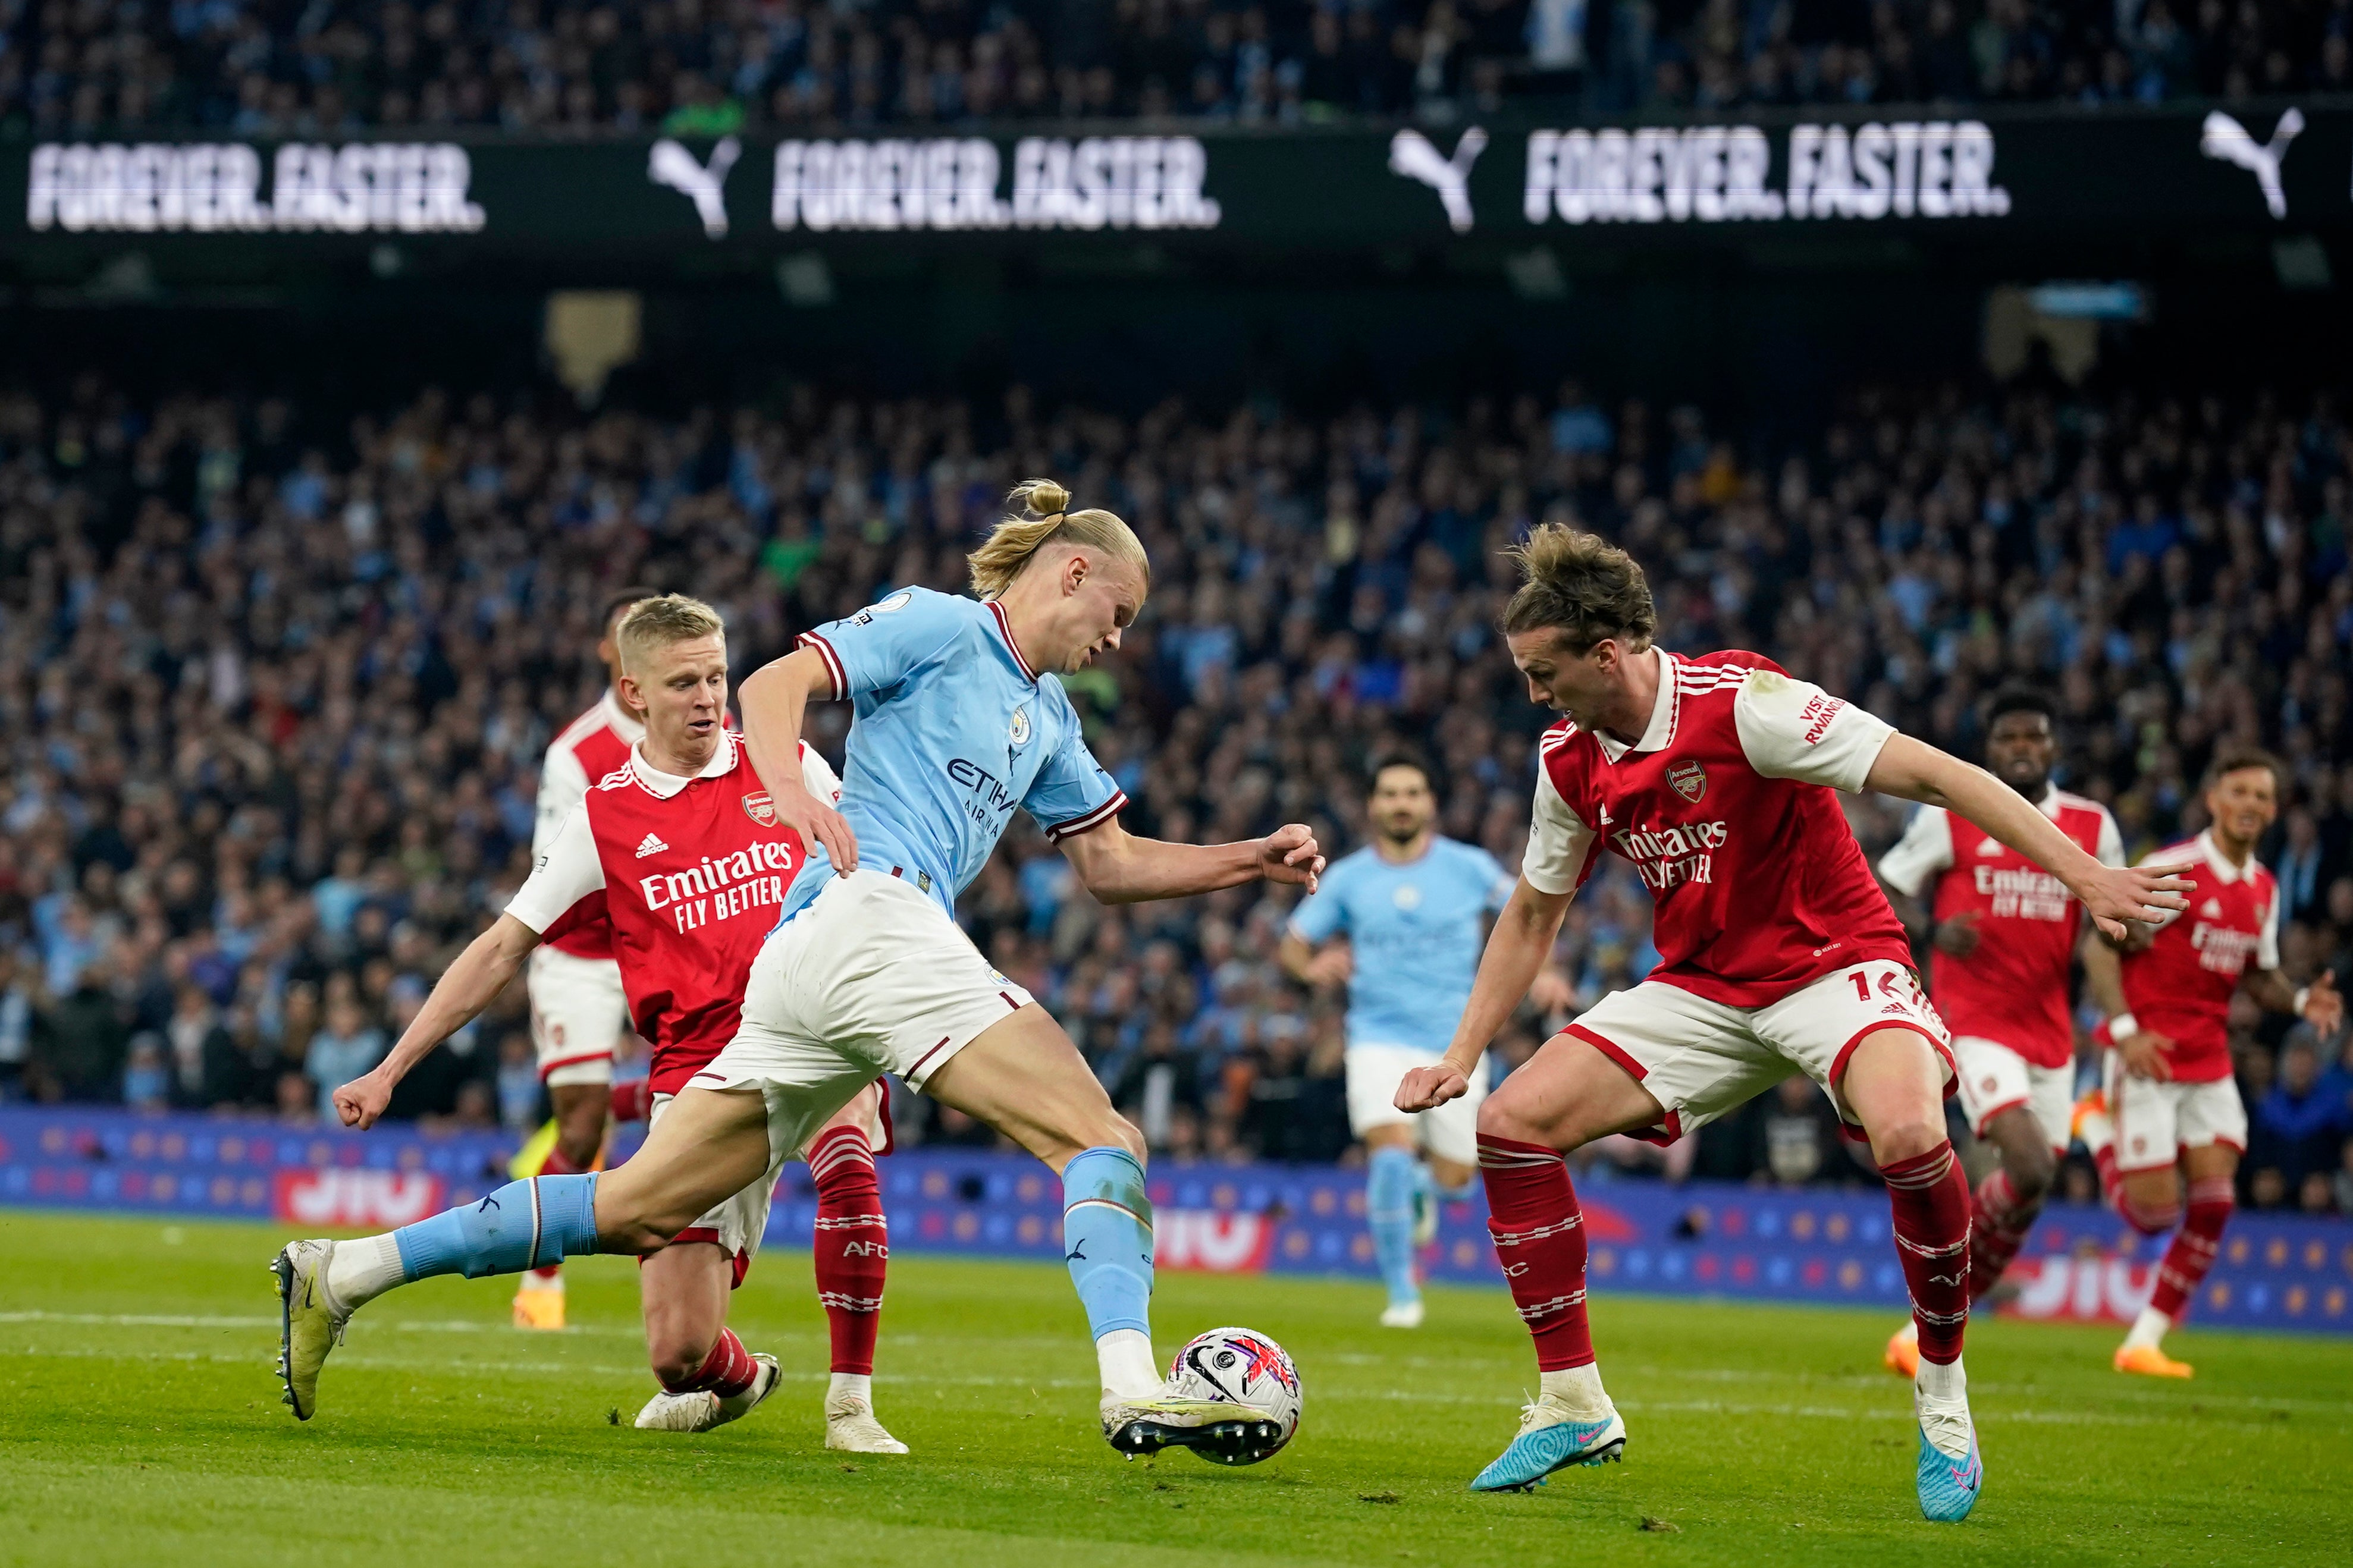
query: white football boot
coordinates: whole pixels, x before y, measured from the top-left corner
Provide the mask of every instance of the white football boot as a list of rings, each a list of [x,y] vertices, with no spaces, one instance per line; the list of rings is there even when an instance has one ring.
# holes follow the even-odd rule
[[[910,1452],[907,1446],[889,1433],[880,1423],[869,1401],[853,1395],[829,1395],[824,1408],[826,1426],[825,1447],[829,1449],[870,1455],[902,1455]]]
[[[336,1243],[322,1238],[290,1242],[269,1266],[281,1304],[281,1350],[276,1368],[286,1388],[282,1398],[300,1420],[307,1421],[315,1411],[318,1376],[329,1353],[343,1338],[351,1313],[333,1307],[324,1279]]]
[[[752,1352],[757,1368],[754,1381],[745,1390],[734,1395],[722,1396],[709,1391],[657,1394],[639,1413],[634,1425],[641,1429],[697,1433],[709,1430],[741,1418],[768,1396],[781,1381],[778,1359],[765,1352]]]

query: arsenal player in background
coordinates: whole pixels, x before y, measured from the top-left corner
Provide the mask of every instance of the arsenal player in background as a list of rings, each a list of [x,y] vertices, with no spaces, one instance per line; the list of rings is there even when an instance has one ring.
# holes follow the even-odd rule
[[[1641,984],[1609,995],[1490,1094],[1478,1116],[1479,1154],[1499,1259],[1536,1348],[1542,1387],[1508,1448],[1471,1484],[1481,1490],[1524,1489],[1558,1468],[1619,1458],[1627,1428],[1599,1381],[1586,1306],[1586,1237],[1563,1152],[1612,1132],[1670,1142],[1799,1070],[1815,1079],[1870,1148],[1889,1186],[1894,1237],[1918,1324],[1916,1492],[1924,1516],[1957,1521],[1972,1510],[1983,1479],[1960,1354],[1968,1311],[1969,1194],[1946,1134],[1941,1098],[1952,1078],[1947,1034],[1913,974],[1909,942],[1849,829],[1834,791],[1870,789],[1946,807],[2058,877],[2107,931],[2181,907],[2180,882],[2162,870],[2105,868],[2013,789],[1746,652],[1683,658],[1652,647],[1657,615],[1642,571],[1627,553],[1589,534],[1547,523],[1517,551],[1524,577],[1502,626],[1532,699],[1567,715],[1545,738],[1530,839],[1519,880],[1490,935],[1471,999],[1442,1062],[1410,1071],[1397,1094],[1398,1109],[1418,1111],[1453,1099],[1547,958],[1569,901],[1606,847],[1632,862],[1653,894],[1659,965]]]
[[[2153,860],[2189,863],[2195,884],[2188,910],[2152,922],[2135,922],[2120,943],[2086,946],[2086,987],[2109,1016],[2095,1035],[2107,1048],[2102,1084],[2077,1107],[2076,1129],[2097,1164],[2105,1196],[2143,1235],[2175,1234],[2158,1267],[2153,1294],[2112,1360],[2117,1372],[2188,1379],[2194,1369],[2162,1352],[2164,1332],[2182,1315],[2212,1264],[2234,1204],[2234,1180],[2247,1136],[2247,1118],[2233,1079],[2227,1025],[2232,998],[2242,988],[2262,1007],[2299,1015],[2326,1038],[2342,1023],[2342,1002],[2326,971],[2309,986],[2297,987],[2280,973],[2278,887],[2271,870],[2254,858],[2256,845],[2276,817],[2280,767],[2275,758],[2248,746],[2224,745],[2209,769],[2203,797],[2211,826],[2189,841],[2159,850]]]
[[[1929,995],[1951,1033],[1957,1093],[1974,1135],[1997,1148],[2000,1163],[1974,1188],[1971,1216],[1970,1292],[1973,1302],[1997,1283],[2038,1216],[2069,1142],[2074,1095],[2074,1029],[2070,1003],[2072,970],[2082,932],[2081,908],[2057,879],[1993,837],[1936,805],[1921,805],[1877,869],[1900,912],[1912,916],[1925,889],[1929,910],[1905,924],[1930,931]],[[1987,715],[1986,764],[1989,772],[2039,808],[2072,841],[2109,867],[2125,862],[2120,833],[2111,814],[2096,801],[2061,792],[2051,780],[2057,755],[2054,701],[2042,691],[2013,685],[1995,694]],[[1887,1342],[1886,1365],[1908,1377],[1918,1373],[1917,1325],[1908,1322]]]
[[[644,724],[642,738],[593,786],[543,850],[533,873],[496,923],[453,963],[385,1063],[334,1094],[346,1125],[371,1126],[413,1063],[487,1005],[548,937],[588,920],[608,927],[633,1025],[652,1045],[653,1119],[736,1032],[748,972],[807,854],[799,834],[780,820],[737,738],[725,729],[728,668],[722,620],[709,606],[674,594],[633,605],[617,623],[618,699]],[[749,1352],[725,1323],[730,1289],[740,1285],[761,1240],[782,1161],[805,1152],[819,1190],[815,1267],[832,1335],[832,1376],[826,1403],[827,1447],[872,1454],[906,1452],[874,1419],[870,1378],[888,1253],[873,1156],[888,1149],[887,1100],[879,1082],[866,1087],[798,1150],[777,1149],[765,1175],[716,1205],[642,1264],[641,1285],[649,1357],[662,1389],[637,1417],[639,1427],[696,1432],[734,1419],[765,1398],[780,1377],[775,1357]],[[827,763],[803,745],[799,765],[829,801],[840,793]]]
[[[638,1120],[647,1113],[632,1086],[617,1091],[612,1079],[615,1047],[628,1026],[628,1010],[608,928],[601,919],[575,921],[549,934],[531,956],[525,975],[539,1075],[549,1099],[556,1136],[533,1174],[555,1174],[593,1170],[603,1148],[609,1108],[618,1120]],[[617,694],[622,674],[616,633],[622,615],[654,590],[629,586],[609,595],[600,620],[596,654],[608,674],[608,686],[598,700],[559,732],[542,759],[532,854],[537,862],[593,784],[623,764],[645,728]],[[521,1329],[557,1331],[565,1327],[565,1300],[560,1266],[521,1275],[512,1306],[513,1323]]]

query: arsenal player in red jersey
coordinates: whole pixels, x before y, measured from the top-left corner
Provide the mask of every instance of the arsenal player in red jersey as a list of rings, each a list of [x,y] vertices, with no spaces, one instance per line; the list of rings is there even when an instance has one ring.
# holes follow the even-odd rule
[[[591,1171],[603,1149],[609,1100],[615,1101],[612,1065],[616,1043],[628,1027],[626,997],[605,921],[579,921],[551,936],[532,954],[526,973],[532,1037],[557,1133],[534,1175]],[[622,615],[654,591],[636,586],[617,591],[606,602],[596,654],[609,674],[606,692],[551,742],[542,763],[532,847],[536,861],[593,784],[626,762],[644,726],[617,696],[621,667],[615,636]],[[512,1314],[517,1328],[554,1331],[565,1327],[565,1300],[560,1265],[520,1275]]]
[[[2082,934],[2081,908],[2057,879],[1981,829],[1935,805],[1922,805],[1877,869],[1901,909],[1926,894],[1929,906],[1931,998],[1950,1032],[1958,1096],[1975,1136],[1998,1149],[2000,1163],[1975,1188],[1971,1218],[1970,1294],[1977,1300],[1999,1280],[2038,1215],[2069,1141],[2074,1094],[2074,1028],[2070,1008],[2071,973]],[[2072,841],[2110,867],[2124,863],[2121,834],[2105,806],[2053,786],[2055,705],[2046,693],[2010,686],[1997,693],[1989,708],[1986,754],[1988,770],[2041,809]],[[1916,1325],[1907,1321],[1887,1342],[1886,1365],[1908,1377],[1918,1371]]]
[[[1968,1309],[1969,1194],[1946,1135],[1941,1100],[1952,1075],[1947,1032],[1912,973],[1908,941],[1856,844],[1833,791],[1874,790],[1946,807],[2056,875],[2106,931],[2182,907],[2181,881],[2161,870],[2105,868],[2013,789],[1746,652],[1683,658],[1652,647],[1657,616],[1643,574],[1630,557],[1595,536],[1547,523],[1517,552],[1524,576],[1502,628],[1533,699],[1567,715],[1545,738],[1531,837],[1518,884],[1491,932],[1472,994],[1443,1061],[1409,1073],[1396,1098],[1400,1110],[1419,1110],[1462,1095],[1470,1070],[1546,960],[1569,900],[1605,847],[1631,861],[1653,893],[1659,965],[1643,984],[1605,998],[1493,1090],[1479,1115],[1479,1151],[1498,1257],[1537,1351],[1542,1386],[1511,1446],[1472,1483],[1476,1489],[1523,1489],[1558,1468],[1619,1458],[1627,1430],[1599,1381],[1586,1309],[1586,1237],[1563,1152],[1611,1132],[1671,1142],[1799,1070],[1814,1079],[1870,1146],[1889,1187],[1894,1235],[1919,1328],[1917,1498],[1926,1518],[1958,1521],[1972,1509],[1983,1479],[1960,1357]]]
[[[2096,1034],[2107,1047],[2103,1084],[2077,1108],[2076,1127],[2098,1165],[2105,1194],[2124,1218],[2145,1236],[2175,1232],[2158,1268],[2153,1294],[2112,1360],[2118,1372],[2187,1379],[2194,1369],[2162,1352],[2164,1332],[2182,1315],[2211,1265],[2234,1205],[2234,1177],[2247,1135],[2246,1115],[2234,1082],[2226,1026],[2232,997],[2242,988],[2263,1007],[2300,1015],[2325,1037],[2342,1023],[2342,1002],[2326,971],[2310,987],[2296,987],[2279,972],[2277,886],[2271,870],[2254,858],[2256,844],[2276,817],[2279,764],[2264,752],[2226,745],[2211,766],[2204,795],[2211,826],[2189,841],[2158,851],[2156,860],[2190,862],[2197,885],[2187,912],[2134,927],[2116,952],[2105,945],[2085,952],[2087,985],[2110,1016]]]
[[[598,781],[543,848],[533,874],[497,922],[452,963],[385,1062],[334,1096],[346,1125],[371,1126],[403,1075],[432,1047],[485,1007],[540,945],[587,922],[608,925],[634,1026],[652,1044],[652,1116],[735,1034],[748,971],[806,855],[799,835],[780,821],[737,739],[724,728],[728,664],[721,618],[705,605],[671,595],[634,605],[618,623],[619,699],[645,727],[623,763]],[[750,1353],[724,1325],[730,1290],[743,1280],[765,1229],[782,1155],[761,1178],[712,1209],[642,1265],[641,1283],[649,1358],[663,1389],[637,1418],[639,1427],[699,1431],[738,1417],[768,1395],[780,1375],[776,1358]],[[870,1085],[818,1131],[805,1150],[819,1191],[816,1269],[833,1338],[833,1375],[827,1398],[828,1447],[873,1454],[907,1451],[874,1420],[870,1377],[888,1248],[872,1157],[888,1148],[887,1102],[881,1084]],[[800,765],[834,799],[839,788],[822,759],[803,746]]]

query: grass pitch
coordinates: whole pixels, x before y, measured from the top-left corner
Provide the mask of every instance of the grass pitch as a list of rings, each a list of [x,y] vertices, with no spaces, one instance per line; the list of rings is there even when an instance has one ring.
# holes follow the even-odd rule
[[[1562,1473],[1534,1495],[1472,1496],[1463,1483],[1509,1439],[1534,1362],[1502,1292],[1438,1289],[1419,1332],[1379,1330],[1377,1289],[1359,1283],[1163,1275],[1154,1308],[1163,1353],[1191,1331],[1238,1321],[1278,1337],[1303,1369],[1307,1419],[1290,1449],[1254,1469],[1221,1470],[1180,1453],[1126,1463],[1096,1436],[1094,1371],[1081,1314],[1060,1268],[909,1257],[894,1260],[878,1370],[879,1412],[913,1455],[854,1460],[821,1448],[825,1332],[804,1253],[767,1253],[737,1297],[733,1321],[749,1344],[782,1354],[788,1382],[754,1417],[701,1437],[637,1432],[628,1424],[653,1387],[642,1363],[632,1265],[601,1258],[570,1267],[572,1331],[524,1336],[506,1327],[507,1282],[435,1279],[364,1310],[322,1379],[322,1414],[299,1426],[277,1402],[275,1305],[263,1266],[285,1235],[270,1227],[0,1214],[0,1563],[35,1564],[515,1563],[1061,1565],[1302,1562],[1419,1568],[1545,1563],[2130,1563],[2137,1566],[2343,1562],[2353,1526],[2353,1343],[2186,1331],[2172,1347],[2199,1365],[2195,1383],[2158,1385],[2110,1373],[2111,1332],[1989,1322],[1972,1331],[1970,1363],[1989,1484],[1972,1521],[1928,1526],[1912,1500],[1914,1435],[1905,1386],[1876,1369],[1887,1321],[1874,1314],[1601,1296],[1593,1308],[1605,1373],[1632,1436],[1624,1465]]]

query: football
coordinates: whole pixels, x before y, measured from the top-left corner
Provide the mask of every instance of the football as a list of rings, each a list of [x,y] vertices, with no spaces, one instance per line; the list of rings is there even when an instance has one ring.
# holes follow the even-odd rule
[[[1299,1373],[1289,1353],[1267,1335],[1248,1328],[1224,1327],[1198,1335],[1176,1354],[1168,1375],[1168,1392],[1175,1396],[1233,1404],[1267,1419],[1248,1424],[1232,1446],[1194,1450],[1219,1463],[1232,1465],[1256,1464],[1281,1450],[1296,1433],[1302,1415],[1303,1389]]]

